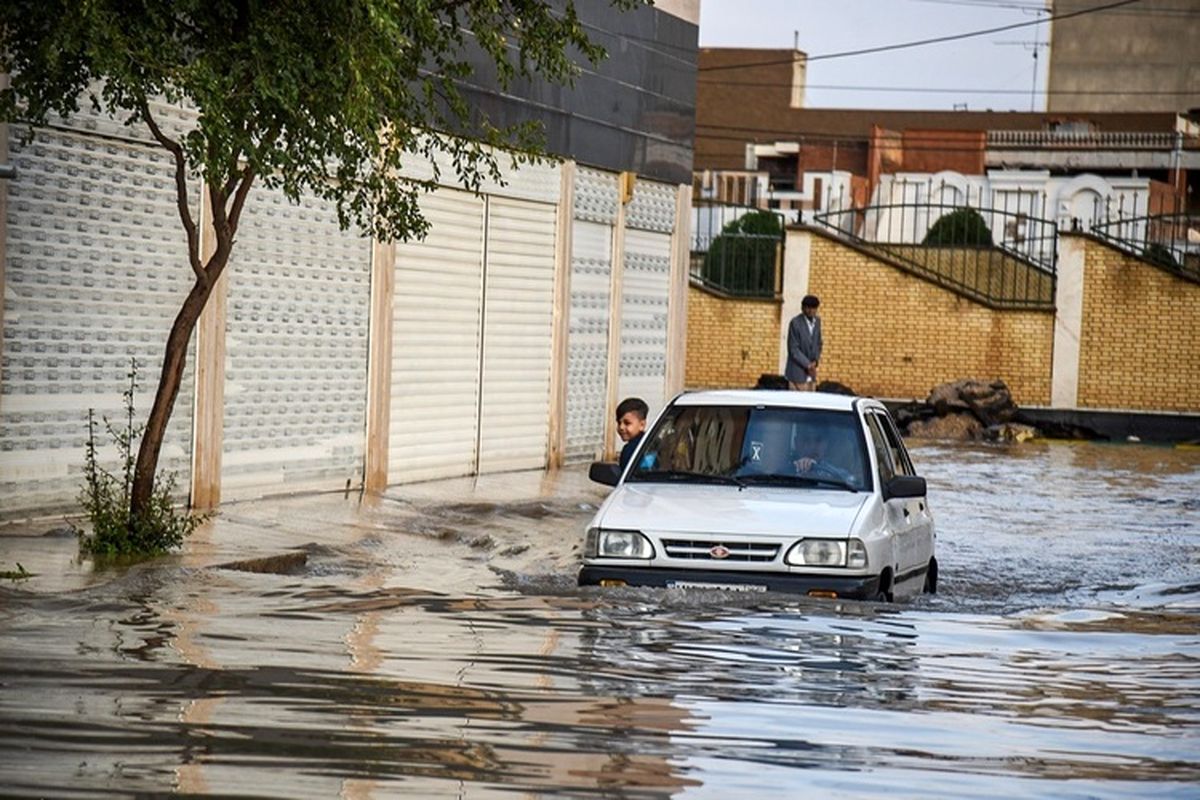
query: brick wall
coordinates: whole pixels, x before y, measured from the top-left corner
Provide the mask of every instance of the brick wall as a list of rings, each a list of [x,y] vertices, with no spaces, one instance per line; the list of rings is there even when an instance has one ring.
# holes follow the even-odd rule
[[[692,285],[688,297],[687,351],[685,384],[687,388],[752,388],[762,373],[777,373],[779,358],[779,302],[771,300],[749,300],[724,298]]]
[[[1106,245],[1089,239],[1085,245],[1083,307],[1079,372],[1078,405],[1082,408],[1103,408],[1139,410],[1200,411],[1200,285],[1176,277]]]
[[[861,394],[892,398],[924,398],[934,385],[962,378],[1004,379],[1018,404],[1041,405],[1049,404],[1054,322],[1052,312],[994,310],[938,287],[860,251],[820,235],[813,235],[808,291],[820,297],[824,339],[821,379],[845,383]]]

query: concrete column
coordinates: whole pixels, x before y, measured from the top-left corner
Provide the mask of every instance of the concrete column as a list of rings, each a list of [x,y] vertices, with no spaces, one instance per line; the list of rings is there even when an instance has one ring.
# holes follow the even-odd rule
[[[804,228],[788,228],[786,232],[781,296],[779,334],[780,339],[779,362],[779,374],[784,374],[787,362],[787,332],[789,321],[801,312],[801,301],[808,292],[812,243],[814,234]]]
[[[685,383],[687,339],[687,303],[689,282],[692,190],[691,186],[680,185],[677,191],[675,220],[671,245],[671,265],[668,308],[666,372],[665,383],[665,398],[669,400],[682,391]]]
[[[1059,238],[1055,302],[1056,309],[1052,358],[1051,393],[1051,406],[1055,408],[1076,408],[1078,404],[1079,365],[1081,345],[1086,237],[1064,233]]]
[[[374,241],[372,251],[368,337],[367,392],[365,442],[364,491],[375,493],[383,492],[388,483],[394,303],[395,259],[395,243]]]
[[[606,382],[606,416],[602,449],[603,457],[610,460],[616,457],[615,440],[616,435],[615,408],[620,401],[618,397],[622,323],[624,255],[626,205],[633,192],[626,193],[627,177],[623,172],[619,185],[619,199],[613,230],[611,262],[610,301],[607,371]]]
[[[222,462],[228,273],[231,265],[227,265],[212,292],[196,326],[196,360],[191,489],[191,506],[195,509],[212,509],[220,503]],[[216,249],[210,193],[206,184],[202,190],[202,199],[198,223],[201,234],[200,257],[202,263],[206,263]]]
[[[566,421],[570,310],[570,287],[574,216],[573,212],[576,168],[575,161],[566,161],[561,166],[561,182],[556,220],[555,271],[553,295],[552,332],[549,412],[549,435],[547,466],[552,469],[562,467],[566,444]]]

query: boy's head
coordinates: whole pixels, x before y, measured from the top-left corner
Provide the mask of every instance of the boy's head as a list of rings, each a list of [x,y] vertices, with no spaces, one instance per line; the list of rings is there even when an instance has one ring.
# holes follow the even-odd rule
[[[646,426],[646,420],[648,413],[648,405],[639,398],[627,398],[618,405],[616,410],[617,432],[622,441],[627,442],[643,432]]]

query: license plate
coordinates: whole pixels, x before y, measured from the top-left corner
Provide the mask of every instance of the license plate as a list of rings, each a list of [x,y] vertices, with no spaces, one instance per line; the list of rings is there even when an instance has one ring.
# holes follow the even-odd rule
[[[679,581],[668,582],[668,588],[713,590],[747,592],[766,592],[768,588],[764,585],[752,584],[730,584],[701,582]]]

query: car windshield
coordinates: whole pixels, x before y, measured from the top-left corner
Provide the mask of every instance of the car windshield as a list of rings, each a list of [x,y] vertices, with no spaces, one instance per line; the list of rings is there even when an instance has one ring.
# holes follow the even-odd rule
[[[854,412],[783,407],[711,406],[676,405],[667,411],[648,435],[628,480],[633,481],[681,482],[825,488],[858,491],[871,489],[864,435],[858,417]]]

